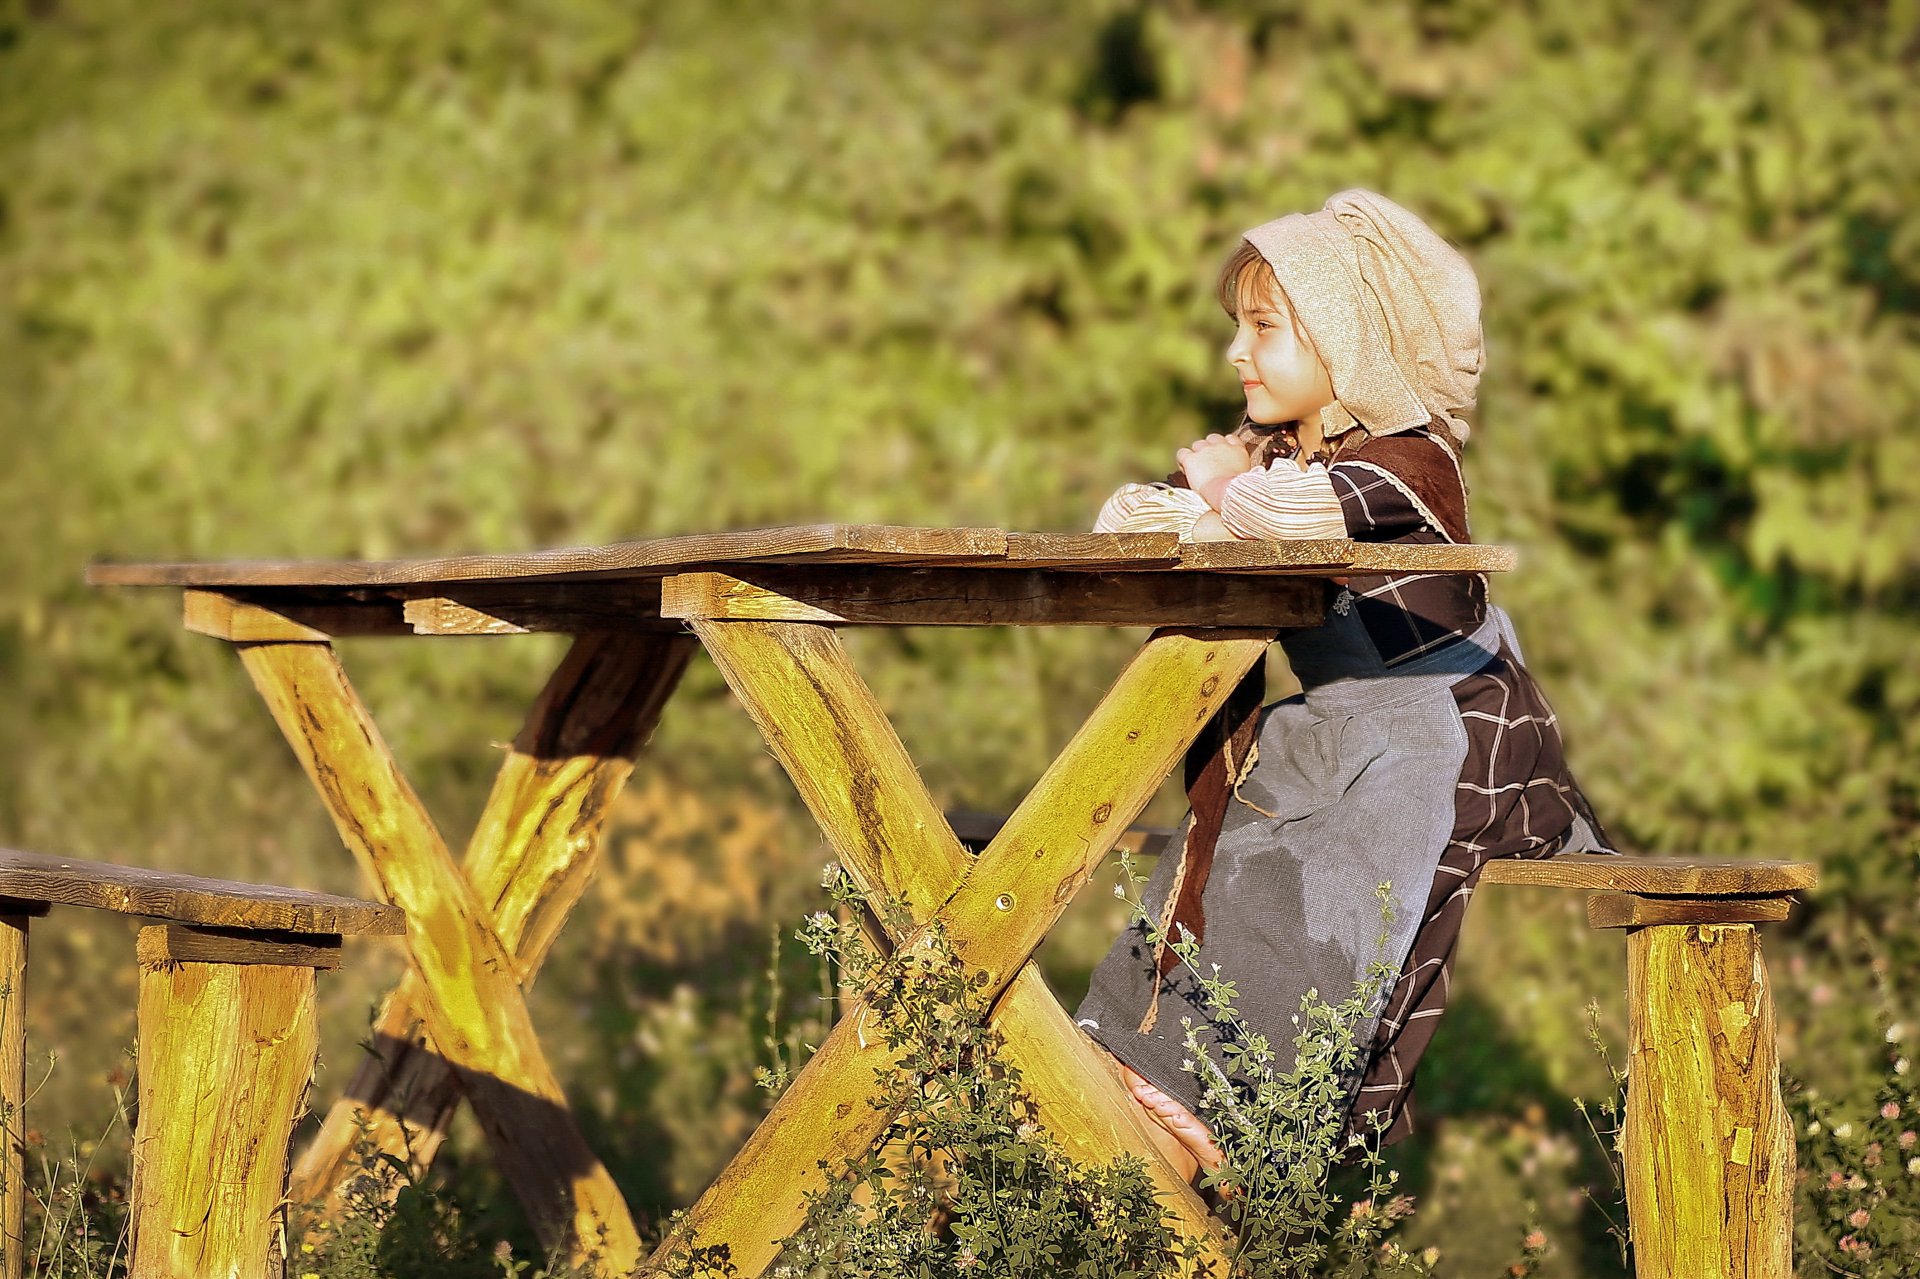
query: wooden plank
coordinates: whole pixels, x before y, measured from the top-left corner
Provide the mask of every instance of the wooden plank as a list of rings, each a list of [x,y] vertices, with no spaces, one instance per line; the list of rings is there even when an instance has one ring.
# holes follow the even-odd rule
[[[24,1209],[27,1196],[24,1184],[27,1087],[26,1080],[26,973],[30,922],[26,915],[0,914],[0,1279],[21,1279],[25,1272]]]
[[[1788,918],[1793,899],[1786,896],[1764,897],[1663,898],[1609,892],[1594,894],[1587,903],[1589,925],[1595,928],[1634,928],[1647,926],[1698,923],[1774,922]]]
[[[1058,564],[1082,570],[1107,566],[1120,570],[1171,567],[1180,562],[1182,545],[1174,533],[1124,533],[1120,534],[1008,532],[1005,562],[1009,567],[1034,568]]]
[[[586,1143],[538,1041],[511,955],[493,929],[490,913],[459,870],[328,645],[315,644],[239,645],[242,662],[317,790],[346,845],[392,903],[406,912],[408,951],[424,997],[422,1012],[435,1044],[457,1072],[490,1144],[496,1165],[519,1197],[545,1247],[563,1250],[575,1265],[594,1259],[618,1274],[640,1258],[639,1235],[613,1179]]]
[[[530,987],[565,920],[597,868],[606,816],[697,646],[692,635],[618,635],[601,633],[578,638],[538,696],[498,776],[466,852],[463,871],[492,916],[495,932],[513,956],[523,987]],[[373,1046],[295,1165],[292,1194],[297,1202],[324,1201],[330,1210],[344,1209],[344,1197],[360,1176],[353,1148],[364,1136],[378,1153],[427,1169],[440,1149],[460,1096],[457,1080],[421,1019],[418,980],[410,973],[382,1004],[374,1020]],[[377,1189],[389,1197],[400,1189],[401,1179],[391,1177]]]
[[[1780,1092],[1773,1005],[1756,930],[1749,924],[1648,927],[1628,934],[1629,1060],[1622,1149],[1636,1273],[1644,1279],[1672,1276],[1725,1276],[1729,1279],[1790,1279],[1795,1158],[1791,1126]]]
[[[1005,557],[1006,533],[997,529],[821,524],[660,537],[600,546],[562,548],[515,554],[483,554],[374,561],[259,561],[148,563],[95,563],[87,569],[87,583],[97,586],[311,587],[378,586],[431,583],[614,576],[658,576],[665,571],[696,564],[794,560],[840,563],[968,560]]]
[[[684,629],[661,616],[659,580],[609,581],[555,583],[450,585],[439,594],[408,599],[404,606],[405,620],[414,633],[437,635],[488,635],[551,632],[575,634],[640,630],[677,632]]]
[[[187,962],[143,967],[140,973],[137,1034],[138,1123],[133,1142],[129,1273],[147,1279],[200,1279],[204,1276],[263,1279],[281,1274],[288,1145],[314,1071],[317,1046],[313,968]]]
[[[183,625],[188,631],[232,642],[323,641],[332,636],[399,635],[408,634],[398,598],[352,598],[340,593],[316,598],[300,592],[282,591],[235,593],[190,589],[183,593]]]
[[[187,924],[343,935],[398,935],[406,929],[403,914],[391,906],[345,897],[276,886],[223,880],[0,848],[0,897],[93,908]]]
[[[664,581],[661,610],[668,617],[900,625],[1116,625],[1278,629],[1316,625],[1324,618],[1329,595],[1324,582],[1216,574],[1067,573],[1047,570],[906,568],[889,570],[753,567],[732,574],[698,572],[674,575]]]
[[[1336,575],[1386,573],[1487,573],[1512,571],[1518,558],[1510,548],[1487,545],[1415,545],[1335,539],[1303,539],[1291,541],[1216,541],[1183,543],[1181,549],[1179,568],[1283,574]]]
[[[1272,638],[1266,631],[1156,635],[1139,653],[981,858],[970,866],[879,711],[820,627],[701,621],[695,626],[846,860],[882,892],[902,898],[917,912],[942,895],[944,875],[930,866],[964,867],[958,887],[939,912],[958,955],[986,970],[991,997],[1009,986],[1046,930],[1150,798],[1166,774]],[[756,1275],[772,1260],[774,1243],[798,1224],[801,1178],[821,1160],[834,1169],[869,1149],[888,1121],[868,1103],[877,1071],[893,1070],[895,1061],[880,1036],[867,1034],[864,998],[848,1011],[741,1150],[648,1263],[656,1269],[694,1245],[725,1243],[742,1275]],[[1101,1151],[1141,1130],[1137,1107],[1109,1074],[1077,1073],[1078,1095],[1061,1086],[1048,1093],[1064,1139]],[[1049,1019],[1043,1014],[1026,1019],[1021,1044],[1074,1061],[1075,1050],[1041,1038]],[[1179,1203],[1179,1178],[1160,1168],[1155,1179]],[[1065,1071],[1040,1069],[1042,1088],[1070,1080]],[[982,937],[986,930],[1006,930],[1010,941]],[[979,874],[984,864],[995,868],[990,883]]]
[[[339,967],[341,943],[339,935],[263,932],[162,923],[140,929],[136,951],[139,964],[149,967],[184,962],[273,965],[331,969]]]
[[[1791,893],[1813,888],[1817,882],[1817,868],[1813,863],[1777,860],[1707,861],[1675,857],[1647,857],[1620,855],[1571,854],[1539,859],[1505,858],[1489,861],[1482,869],[1480,882],[1610,891],[1658,896],[1751,897]]]

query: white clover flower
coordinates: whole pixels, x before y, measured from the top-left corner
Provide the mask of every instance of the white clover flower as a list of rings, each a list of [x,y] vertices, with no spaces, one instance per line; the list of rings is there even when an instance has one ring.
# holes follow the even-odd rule
[[[1833,1131],[1836,1138],[1843,1140],[1847,1140],[1852,1136],[1853,1128],[1851,1122],[1845,1122],[1835,1127]]]
[[[1903,1075],[1907,1074],[1910,1066],[1909,1059],[1904,1056],[1897,1058],[1893,1065],[1893,1070],[1896,1075]]]
[[[1909,1160],[1906,1166],[1907,1173],[1912,1176],[1920,1177],[1920,1156]]]
[[[1894,1044],[1902,1042],[1908,1030],[1904,1023],[1896,1022],[1889,1026],[1885,1033],[1886,1042]]]
[[[1807,1125],[1806,1133],[1810,1136],[1819,1134],[1822,1130],[1822,1125],[1820,1121],[1816,1120],[1811,1120]]]

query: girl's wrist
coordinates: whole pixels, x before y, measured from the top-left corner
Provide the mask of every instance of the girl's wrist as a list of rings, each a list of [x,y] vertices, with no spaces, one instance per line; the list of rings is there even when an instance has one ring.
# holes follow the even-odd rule
[[[1214,512],[1220,509],[1226,489],[1237,475],[1222,475],[1210,479],[1197,486],[1195,491]]]

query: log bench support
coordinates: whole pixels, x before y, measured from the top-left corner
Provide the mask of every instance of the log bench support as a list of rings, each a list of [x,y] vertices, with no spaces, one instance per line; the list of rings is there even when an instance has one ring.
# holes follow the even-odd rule
[[[1595,927],[1627,929],[1628,1081],[1621,1147],[1636,1279],[1792,1279],[1793,1135],[1780,1090],[1772,997],[1755,923],[1785,919],[1793,893],[1816,882],[1811,864],[1780,862],[1699,863],[1679,859],[1572,856],[1535,861],[1489,862],[1482,881],[1602,889],[1588,903],[1589,920]]]
[[[29,920],[56,904],[108,910],[151,920],[138,931],[137,1088],[128,1272],[144,1279],[264,1279],[282,1274],[290,1142],[313,1076],[317,1049],[315,971],[337,966],[344,935],[401,933],[404,918],[392,907],[340,897],[0,849],[0,1163],[0,1279],[19,1279],[25,1270],[23,1162],[26,963]]]

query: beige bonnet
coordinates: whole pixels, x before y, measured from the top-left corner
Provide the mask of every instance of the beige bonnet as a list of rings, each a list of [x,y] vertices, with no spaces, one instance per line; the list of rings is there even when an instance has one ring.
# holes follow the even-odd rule
[[[1327,368],[1337,401],[1322,410],[1323,430],[1329,439],[1359,425],[1377,437],[1439,421],[1462,444],[1470,430],[1460,414],[1472,408],[1483,358],[1479,289],[1474,271],[1465,258],[1413,213],[1373,192],[1355,188],[1333,195],[1320,212],[1282,216],[1244,234],[1270,265]]]

